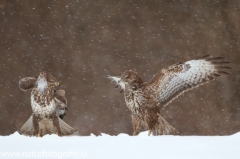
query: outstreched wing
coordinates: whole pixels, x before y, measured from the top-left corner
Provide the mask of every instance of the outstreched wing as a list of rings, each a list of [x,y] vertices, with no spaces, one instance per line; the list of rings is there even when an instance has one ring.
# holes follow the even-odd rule
[[[111,83],[115,84],[115,88],[119,88],[119,86],[121,90],[120,93],[122,93],[125,89],[125,84],[121,81],[120,77],[117,77],[108,75],[108,77],[111,81]]]
[[[59,90],[54,90],[54,97],[57,105],[57,109],[56,112],[57,116],[59,116],[62,120],[65,115],[66,117],[66,111],[68,110],[67,105],[67,100],[65,96],[65,91],[61,89]]]
[[[35,77],[24,77],[26,78],[22,78],[19,82],[19,88],[23,91],[31,90],[36,84],[37,78]]]
[[[180,95],[185,92],[199,86],[204,84],[214,79],[223,75],[228,75],[230,74],[224,71],[226,69],[232,69],[226,65],[230,63],[230,62],[223,61],[224,57],[210,57],[208,55],[198,59],[176,64],[163,69],[153,77],[147,85],[147,88],[152,91],[154,95],[159,101],[161,106],[164,107],[170,103]]]

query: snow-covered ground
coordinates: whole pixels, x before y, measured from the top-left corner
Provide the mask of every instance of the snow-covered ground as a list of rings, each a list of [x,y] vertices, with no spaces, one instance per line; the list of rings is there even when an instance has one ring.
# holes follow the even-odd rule
[[[106,159],[135,159],[133,158],[142,159],[240,159],[240,133],[229,136],[152,136],[148,137],[146,131],[134,137],[124,134],[120,134],[117,136],[111,136],[103,133],[102,136],[79,136],[59,137],[55,135],[47,135],[41,138],[21,136],[17,132],[9,136],[0,136],[0,158],[65,158],[63,159],[72,158],[83,158]]]

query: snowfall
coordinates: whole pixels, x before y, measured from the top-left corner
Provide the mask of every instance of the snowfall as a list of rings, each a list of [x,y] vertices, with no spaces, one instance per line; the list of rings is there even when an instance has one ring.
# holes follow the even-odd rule
[[[105,134],[98,136],[93,135],[89,136],[77,136],[59,137],[55,135],[46,135],[42,138],[21,136],[16,131],[14,134],[7,136],[0,136],[0,158],[29,158],[27,159],[36,158],[61,158],[65,159],[72,158],[106,159],[135,159],[133,158],[142,159],[240,159],[240,133],[228,136],[148,136],[147,132],[143,132],[136,136],[130,136],[126,134],[120,134],[116,136],[112,136]]]

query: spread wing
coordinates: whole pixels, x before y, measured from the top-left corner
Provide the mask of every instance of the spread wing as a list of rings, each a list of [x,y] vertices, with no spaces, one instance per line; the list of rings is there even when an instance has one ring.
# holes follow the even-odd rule
[[[61,89],[59,90],[54,90],[54,98],[56,102],[57,106],[57,108],[56,112],[57,116],[59,116],[62,120],[65,115],[66,117],[66,111],[68,110],[67,107],[67,100],[65,96],[65,91]]]
[[[163,69],[151,79],[147,86],[150,90],[154,92],[154,94],[160,103],[161,106],[165,106],[172,102],[176,98],[183,93],[193,88],[206,83],[222,75],[227,75],[230,73],[225,72],[224,69],[232,69],[226,65],[231,62],[222,61],[223,57],[218,57],[212,58],[207,55],[199,59],[188,61],[184,63],[181,63],[170,66]]]
[[[37,78],[35,77],[24,77],[26,78],[22,78],[19,82],[19,88],[23,91],[31,90],[36,84]]]
[[[65,91],[63,90],[54,90],[54,98],[56,102],[57,106],[56,114],[58,115],[62,120],[65,115],[66,117],[66,111],[68,110],[67,107],[67,100],[65,96]],[[31,90],[32,89],[36,86],[37,77],[24,77],[26,78],[22,78],[19,82],[19,88],[23,91]]]

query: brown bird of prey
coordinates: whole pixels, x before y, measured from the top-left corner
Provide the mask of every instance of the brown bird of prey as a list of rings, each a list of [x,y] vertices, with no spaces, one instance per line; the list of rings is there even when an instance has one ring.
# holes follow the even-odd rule
[[[57,116],[61,118],[62,119],[63,119],[65,115],[66,117],[66,111],[68,110],[67,105],[67,100],[65,96],[65,91],[61,89],[60,90],[56,90],[54,87],[54,96],[56,100],[58,105],[57,108],[56,112]],[[38,78],[39,77],[24,77],[26,78],[22,78],[19,82],[19,86],[20,90],[24,91],[31,90],[33,90],[31,89],[37,86],[36,83],[36,82]]]
[[[67,106],[67,101],[65,97],[65,90],[56,90],[54,86],[59,86],[59,82],[50,74],[45,72],[41,72],[38,78],[34,77],[25,77],[19,81],[19,87],[22,91],[31,90],[31,105],[33,113],[25,124],[20,128],[19,133],[24,135],[31,136],[36,136],[40,137],[47,134],[56,134],[59,136],[70,135],[77,131],[62,120],[66,114]]]
[[[142,126],[148,130],[148,135],[152,134],[155,135],[172,135],[177,133],[177,130],[173,127],[165,120],[161,114],[161,110],[175,99],[180,95],[187,91],[204,84],[209,82],[220,76],[225,75],[229,75],[229,73],[225,72],[224,69],[232,69],[226,65],[231,62],[223,61],[223,57],[211,57],[208,55],[201,58],[184,62],[183,62],[166,67],[161,70],[148,82],[143,82],[138,73],[132,70],[128,70],[124,71],[120,77],[109,76],[113,83],[117,84],[116,88],[119,86],[124,93],[125,103],[132,113],[132,123],[134,131],[133,135],[137,135],[137,134]]]

